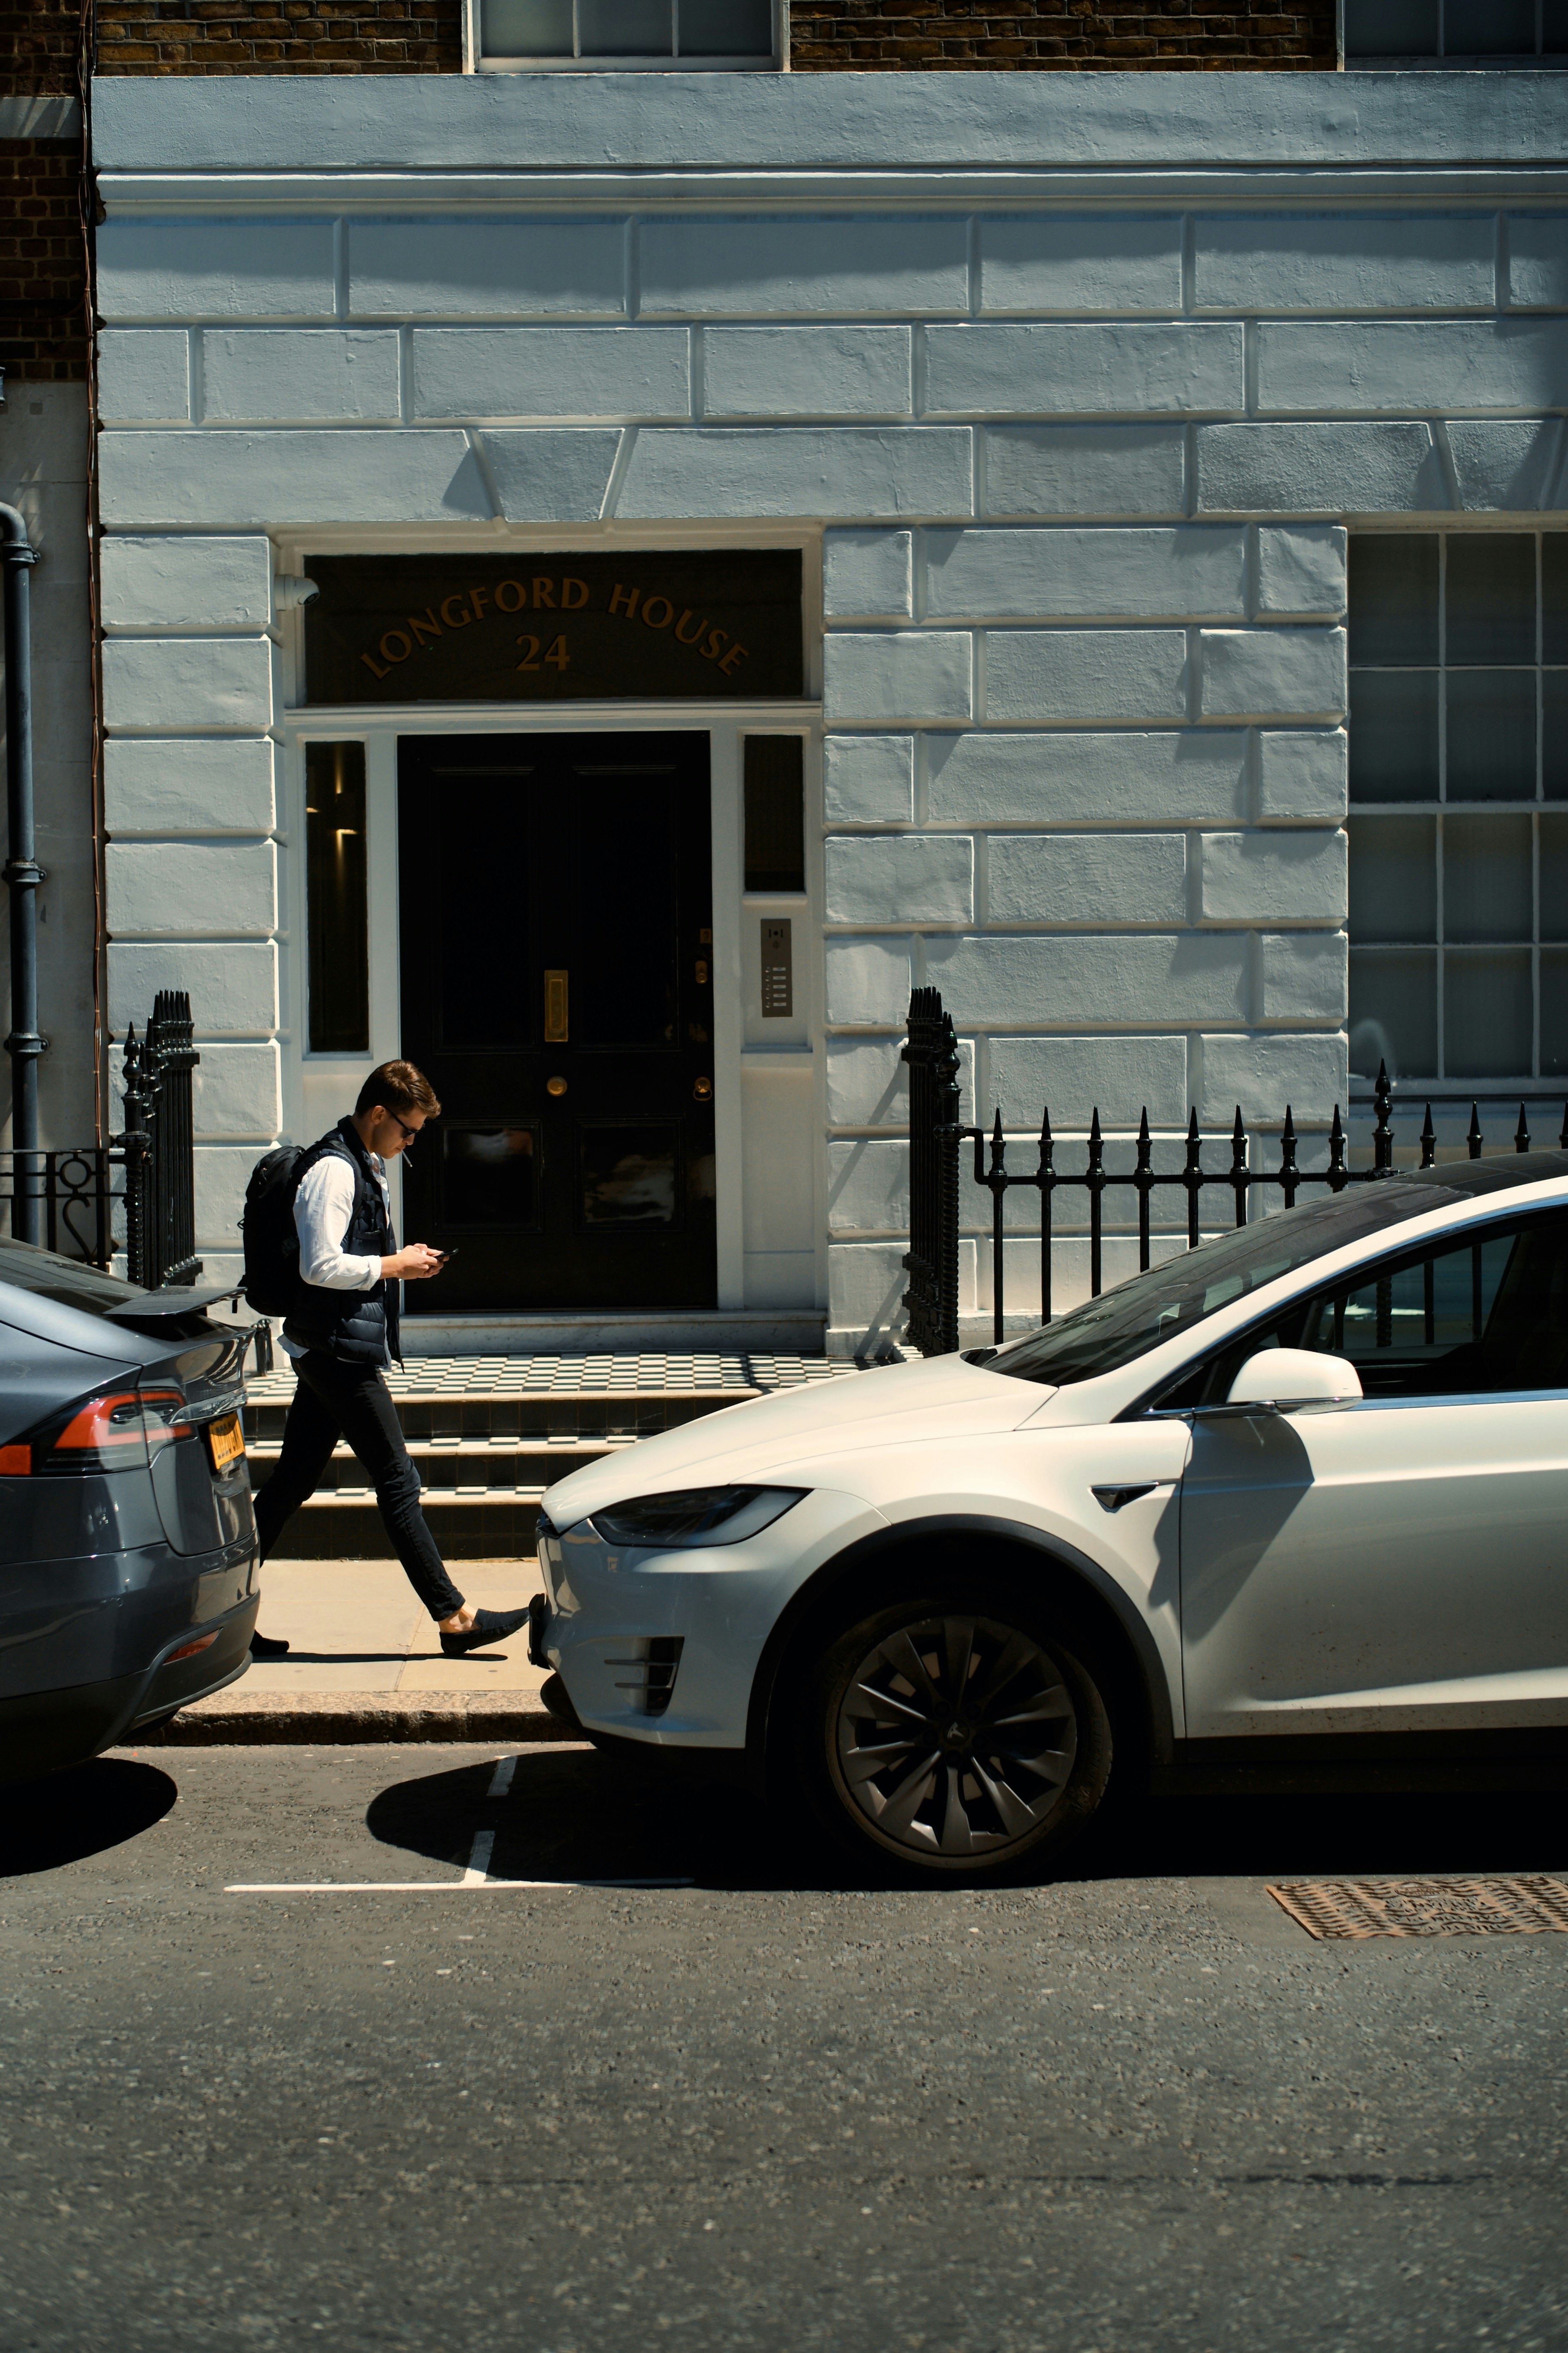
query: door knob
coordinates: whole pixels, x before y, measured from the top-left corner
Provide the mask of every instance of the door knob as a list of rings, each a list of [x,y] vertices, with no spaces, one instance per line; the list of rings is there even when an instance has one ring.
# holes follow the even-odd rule
[[[712,1100],[713,1087],[711,1080],[706,1077],[700,1077],[694,1082],[693,1093],[694,1099],[701,1103]]]
[[[562,1076],[552,1076],[546,1082],[546,1092],[553,1098],[563,1097],[567,1092],[568,1082]]]

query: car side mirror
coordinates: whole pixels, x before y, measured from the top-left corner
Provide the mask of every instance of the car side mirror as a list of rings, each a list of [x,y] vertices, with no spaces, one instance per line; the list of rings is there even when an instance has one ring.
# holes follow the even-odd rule
[[[1227,1402],[1230,1406],[1268,1405],[1284,1412],[1302,1404],[1361,1399],[1363,1394],[1358,1374],[1350,1361],[1336,1356],[1298,1349],[1268,1348],[1256,1353],[1243,1364],[1230,1388]]]

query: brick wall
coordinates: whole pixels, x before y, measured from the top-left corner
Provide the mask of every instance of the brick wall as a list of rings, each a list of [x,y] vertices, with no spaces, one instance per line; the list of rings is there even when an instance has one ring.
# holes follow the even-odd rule
[[[1156,0],[1156,5],[1091,7],[1080,0],[792,0],[791,67],[795,70],[944,69],[1332,69],[1335,62],[1335,0],[1261,0],[1261,5],[1223,9],[1209,0]]]
[[[143,74],[391,73],[461,70],[461,16],[459,0],[100,0],[97,11],[98,71],[105,75]]]
[[[86,375],[83,245],[79,209],[80,152],[76,141],[0,141],[0,362],[9,381],[80,381]]]

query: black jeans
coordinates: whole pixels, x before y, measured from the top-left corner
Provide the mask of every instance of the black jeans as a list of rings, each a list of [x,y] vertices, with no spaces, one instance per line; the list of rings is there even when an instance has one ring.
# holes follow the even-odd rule
[[[452,1584],[419,1504],[420,1480],[406,1450],[391,1395],[378,1367],[344,1361],[316,1349],[295,1362],[297,1389],[287,1418],[279,1461],[255,1501],[261,1556],[268,1557],[290,1515],[316,1491],[339,1437],[345,1439],[370,1478],[386,1533],[422,1603],[437,1621],[460,1610],[464,1598]]]

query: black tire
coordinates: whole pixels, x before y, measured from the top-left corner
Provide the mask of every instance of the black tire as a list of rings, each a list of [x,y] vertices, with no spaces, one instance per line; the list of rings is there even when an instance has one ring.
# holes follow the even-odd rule
[[[997,1575],[942,1583],[859,1613],[817,1641],[798,1679],[791,1725],[796,1777],[816,1819],[843,1851],[920,1879],[957,1885],[1033,1874],[1079,1834],[1100,1810],[1110,1785],[1113,1751],[1110,1672],[1098,1661],[1090,1630],[1051,1603]]]

